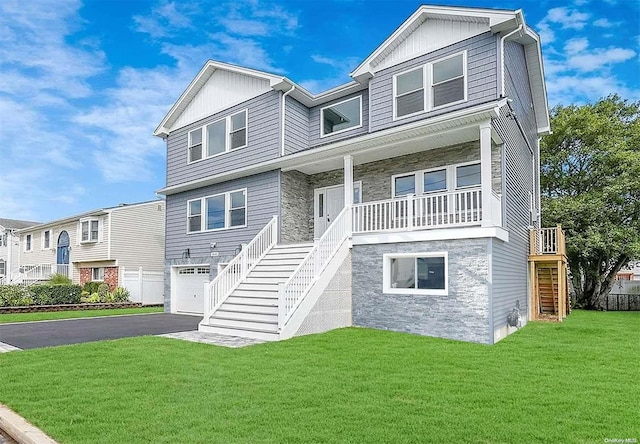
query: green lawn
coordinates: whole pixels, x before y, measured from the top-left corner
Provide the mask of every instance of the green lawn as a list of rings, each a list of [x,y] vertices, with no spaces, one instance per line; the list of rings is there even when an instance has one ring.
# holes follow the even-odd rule
[[[430,442],[509,443],[601,443],[608,439],[640,438],[640,423],[638,414],[640,333],[640,313],[605,313],[575,311],[563,324],[533,323],[493,347],[376,330],[352,328],[240,349],[230,349],[155,337],[146,337],[0,354],[0,400],[63,443],[426,443]]]
[[[107,316],[133,314],[151,313],[163,311],[163,307],[143,307],[139,308],[127,308],[117,309],[64,311],[52,312],[22,313],[0,314],[0,324],[7,323],[36,321],[79,318]]]

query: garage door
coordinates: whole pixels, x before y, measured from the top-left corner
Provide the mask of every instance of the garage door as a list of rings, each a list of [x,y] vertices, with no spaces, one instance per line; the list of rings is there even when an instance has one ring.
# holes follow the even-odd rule
[[[192,266],[190,267],[181,267],[176,269],[174,286],[176,307],[174,310],[178,312],[203,314],[204,308],[204,283],[209,281],[209,266]]]

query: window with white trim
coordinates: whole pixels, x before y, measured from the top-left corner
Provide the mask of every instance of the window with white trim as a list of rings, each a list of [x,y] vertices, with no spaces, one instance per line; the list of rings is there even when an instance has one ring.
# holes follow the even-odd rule
[[[32,236],[31,234],[27,234],[24,238],[24,250],[25,252],[29,252],[32,251],[32,246],[33,248],[32,241]]]
[[[80,222],[81,234],[81,243],[97,242],[99,238],[99,221],[96,219],[88,219]]]
[[[431,100],[431,107],[436,108],[466,100],[466,51],[448,58],[433,62],[431,65],[432,69]]]
[[[5,233],[0,235],[0,247],[4,246],[8,246],[7,239],[7,234]]]
[[[443,295],[448,295],[448,252],[426,252],[424,253],[395,253],[383,255],[383,293],[408,294]]]
[[[105,271],[103,267],[96,267],[91,269],[92,273],[91,280],[101,282],[99,281],[104,281],[104,271]]]
[[[46,230],[42,232],[42,248],[45,249],[50,249],[51,247],[51,241],[52,231],[50,230]]]
[[[357,96],[328,106],[321,109],[321,137],[361,127],[362,125],[362,96]]]
[[[188,163],[194,162],[247,146],[247,127],[248,111],[244,110],[188,132]]]
[[[243,227],[247,225],[247,189],[241,189],[188,201],[187,204],[187,232],[191,233]]]
[[[400,197],[411,194],[419,195],[438,192],[453,191],[466,188],[478,187],[481,183],[481,166],[479,162],[475,161],[466,163],[456,164],[425,170],[408,173],[403,173],[392,176],[392,197]]]
[[[6,273],[6,264],[4,260],[2,259],[0,259],[0,276],[4,276]]]
[[[467,63],[466,50],[459,53],[419,66],[393,76],[393,89],[394,93],[393,112],[394,119],[407,117],[456,103],[467,101]]]

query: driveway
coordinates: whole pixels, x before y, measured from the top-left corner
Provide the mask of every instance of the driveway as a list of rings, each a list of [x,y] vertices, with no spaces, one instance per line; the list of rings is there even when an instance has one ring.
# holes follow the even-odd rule
[[[195,316],[160,313],[150,313],[137,315],[113,316],[53,321],[32,322],[0,325],[0,343],[8,344],[23,349],[27,349],[62,345],[138,336],[162,334],[196,330],[203,316]]]

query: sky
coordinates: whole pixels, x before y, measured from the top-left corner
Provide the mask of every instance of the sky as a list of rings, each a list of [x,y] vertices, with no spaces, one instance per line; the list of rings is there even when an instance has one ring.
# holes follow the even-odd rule
[[[421,5],[421,1],[345,0],[334,1],[222,0],[190,2],[181,0],[0,0],[0,217],[45,222],[99,208],[156,199],[155,191],[164,186],[166,177],[165,143],[151,133],[209,58],[287,76],[315,94],[350,81],[348,74]],[[526,22],[542,36],[545,73],[550,106],[589,103],[613,93],[630,100],[640,100],[640,0],[492,0],[436,0],[436,4],[514,9],[523,8]]]

